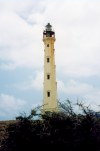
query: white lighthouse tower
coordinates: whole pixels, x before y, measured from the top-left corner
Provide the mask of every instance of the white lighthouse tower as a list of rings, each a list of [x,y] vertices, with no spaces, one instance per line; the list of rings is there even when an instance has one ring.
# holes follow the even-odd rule
[[[44,51],[44,80],[43,87],[44,85],[43,95],[44,99],[43,97],[43,109],[44,113],[46,111],[52,111],[50,112],[54,111],[54,112],[58,111],[58,107],[57,94],[57,89],[56,74],[55,57],[54,53],[55,51],[54,47],[55,37],[55,33],[52,29],[52,26],[48,23],[45,28],[44,33],[43,31],[43,36],[44,48],[45,46]]]

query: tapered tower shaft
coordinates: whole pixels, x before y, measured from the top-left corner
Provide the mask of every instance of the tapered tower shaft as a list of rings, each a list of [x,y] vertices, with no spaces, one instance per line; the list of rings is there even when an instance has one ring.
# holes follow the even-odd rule
[[[44,49],[44,84],[43,97],[44,95],[43,102],[43,111],[56,111],[58,110],[57,93],[57,89],[56,74],[55,57],[54,53],[55,51],[54,47],[55,37],[55,33],[56,32],[52,31],[52,26],[48,23],[45,30],[44,29],[43,35]]]

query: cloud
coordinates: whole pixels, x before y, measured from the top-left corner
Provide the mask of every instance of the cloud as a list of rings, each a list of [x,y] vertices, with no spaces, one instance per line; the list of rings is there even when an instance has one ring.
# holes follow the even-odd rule
[[[91,93],[93,90],[93,86],[86,83],[81,83],[77,81],[73,80],[69,80],[66,84],[61,81],[58,81],[58,85],[60,90],[61,91],[68,94],[73,94],[78,95],[76,94],[80,95],[78,94],[82,95],[85,94],[89,92]]]
[[[0,50],[0,59],[2,59],[1,69],[15,69],[18,67],[25,67],[32,68],[40,66],[40,62],[37,60],[41,60],[42,55],[39,53],[38,54],[38,50],[40,50],[41,45],[42,44],[38,45],[40,36],[38,24],[37,26],[33,24],[33,26],[30,26],[25,19],[22,18],[19,13],[21,12],[16,12],[16,6],[17,6],[18,9],[18,5],[16,5],[15,7],[15,3],[12,3],[8,4],[7,2],[5,3],[1,2],[4,4],[3,7],[4,9],[1,10],[0,17],[1,21],[0,28]],[[30,5],[27,5],[28,9],[30,8]],[[12,7],[11,6],[9,10],[9,5],[11,5]],[[22,7],[23,8],[24,3],[21,4],[23,4]],[[40,52],[42,52],[42,48],[41,50]],[[38,35],[37,37],[35,36]],[[37,39],[38,36],[38,41]],[[6,64],[5,62],[6,60]],[[25,7],[26,9],[26,6]]]
[[[30,88],[31,87],[38,90],[42,90],[43,88],[43,72],[38,72],[34,80],[32,77],[31,82]]]
[[[80,100],[78,101],[82,101],[86,104],[84,105],[90,105],[93,109],[97,109],[100,110],[99,106],[100,104],[100,88],[95,87],[91,84],[86,84],[88,83],[79,82],[74,80],[70,80],[66,83],[62,82],[63,81],[58,81],[58,90],[59,94],[61,91],[64,95],[64,92],[67,96],[71,97],[69,96],[74,96]]]
[[[35,76],[33,79],[32,75],[28,77],[28,80],[24,82],[16,84],[15,84],[12,86],[20,90],[25,91],[33,89],[37,91],[41,91],[43,88],[43,72],[39,71],[37,71]]]
[[[0,118],[4,118],[7,117],[5,118],[10,117],[8,118],[13,117],[17,116],[21,111],[22,113],[22,110],[24,110],[26,105],[26,101],[21,99],[17,99],[17,98],[11,95],[5,94],[1,93],[3,94],[0,94]]]
[[[56,56],[57,70],[62,71],[62,75],[63,74],[70,76],[91,76],[100,75],[100,63],[99,59],[100,53],[99,48],[100,50],[99,38],[100,32],[99,28],[100,24],[100,20],[99,18],[100,12],[99,5],[100,7],[100,2],[96,1],[80,1],[82,2],[76,1],[68,1],[68,0],[58,1],[56,0],[51,2],[50,0],[44,1],[31,1],[33,0],[27,1],[23,2],[21,1],[19,6],[19,1],[13,1],[7,2],[1,1],[2,8],[0,15],[1,22],[0,27],[0,35],[2,35],[0,38],[0,47],[1,45],[0,54],[0,58],[5,61],[8,61],[8,63],[2,63],[0,67],[2,69],[15,69],[18,67],[41,68],[43,63],[43,52],[42,33],[44,25],[49,21],[53,24],[56,32],[56,39],[57,37],[56,46]],[[60,9],[55,9],[57,5]]]

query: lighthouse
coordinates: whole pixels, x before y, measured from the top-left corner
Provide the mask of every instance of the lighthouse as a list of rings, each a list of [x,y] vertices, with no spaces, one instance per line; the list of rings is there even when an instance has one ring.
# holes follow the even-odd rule
[[[55,112],[58,111],[58,107],[57,94],[57,90],[56,73],[55,56],[54,41],[55,43],[55,33],[52,29],[52,27],[49,22],[45,27],[45,31],[44,29],[43,34],[44,50],[44,75],[43,92],[43,110],[44,112],[47,111]]]

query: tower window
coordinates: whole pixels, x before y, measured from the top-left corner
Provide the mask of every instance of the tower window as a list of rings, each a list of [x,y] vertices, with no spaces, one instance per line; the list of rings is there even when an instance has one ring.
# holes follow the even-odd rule
[[[47,78],[48,79],[50,79],[50,75],[48,73]]]
[[[49,44],[47,44],[47,47],[49,47]]]
[[[47,95],[47,97],[50,97],[50,92],[48,90]]]
[[[47,58],[47,62],[50,62],[50,58]]]

